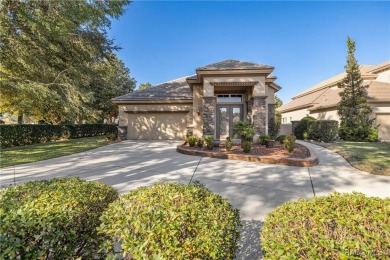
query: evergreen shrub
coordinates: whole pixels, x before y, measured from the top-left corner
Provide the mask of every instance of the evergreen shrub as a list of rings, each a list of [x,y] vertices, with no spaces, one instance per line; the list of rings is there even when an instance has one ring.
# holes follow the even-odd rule
[[[309,127],[308,132],[309,137],[314,139],[316,140],[320,140],[326,142],[331,142],[335,140],[337,136],[338,132],[338,121],[334,120],[319,120],[311,122]]]
[[[188,142],[190,147],[194,147],[196,145],[198,138],[195,136],[188,136],[187,139]]]
[[[119,242],[122,256],[126,259],[233,259],[238,246],[240,223],[239,211],[233,208],[230,203],[219,195],[214,194],[199,183],[188,185],[173,183],[158,183],[150,187],[141,187],[122,196],[115,202],[111,204],[103,214],[102,223],[99,229],[101,234],[110,236],[103,248],[108,257],[114,256],[115,245]]]
[[[118,197],[117,191],[103,183],[86,181],[75,178],[63,178],[30,182],[0,190],[0,259],[70,259],[83,258],[88,259],[103,258],[97,254],[102,242],[107,238],[97,233],[97,228],[101,222],[99,218],[106,207]]]
[[[302,140],[304,132],[307,132],[310,125],[310,123],[308,122],[315,121],[316,119],[310,116],[305,116],[307,117],[302,118],[295,128],[294,130],[293,128],[293,133],[296,137],[298,139]]]
[[[294,151],[295,147],[295,145],[296,137],[293,135],[289,135],[284,138],[283,144],[285,149],[289,152],[290,152]]]
[[[117,126],[112,124],[94,124],[72,125],[61,125],[39,124],[33,125],[29,124],[15,125],[0,125],[0,148],[6,148],[14,146],[20,146],[53,141],[60,139],[73,139],[77,138],[98,136],[110,134],[117,134]]]
[[[336,192],[326,196],[299,200],[295,202],[288,202],[276,208],[267,214],[261,234],[262,247],[266,259],[388,259],[390,248],[389,244],[390,238],[390,198],[366,197],[363,193],[341,194]]]

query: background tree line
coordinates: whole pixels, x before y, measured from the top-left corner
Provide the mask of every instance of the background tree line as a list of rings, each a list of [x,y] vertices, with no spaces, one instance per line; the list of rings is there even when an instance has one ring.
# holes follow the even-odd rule
[[[55,124],[64,121],[72,122],[86,120],[94,122],[106,119],[111,122],[117,116],[117,108],[110,102],[111,98],[133,91],[135,84],[135,79],[131,78],[129,70],[114,52],[119,49],[107,35],[107,31],[110,27],[111,19],[118,19],[123,13],[130,0],[79,0],[75,1],[61,0],[2,0],[0,4],[0,96],[0,112],[29,116],[33,116],[35,120],[44,120]]]

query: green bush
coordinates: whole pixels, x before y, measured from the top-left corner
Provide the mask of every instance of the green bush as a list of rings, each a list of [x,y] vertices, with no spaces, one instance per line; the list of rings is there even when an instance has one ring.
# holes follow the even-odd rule
[[[107,140],[110,141],[115,141],[117,138],[117,132],[115,133],[110,133],[105,135]]]
[[[266,141],[271,140],[272,140],[271,136],[267,135],[261,135],[259,138],[259,142],[261,145],[265,145],[266,143]]]
[[[40,124],[34,125],[25,124],[21,125],[0,125],[0,148],[6,148],[14,146],[20,146],[53,141],[60,139],[68,138],[71,139],[85,137],[90,137],[104,135],[113,133],[117,135],[117,126],[109,124],[95,124],[73,125],[60,125]]]
[[[295,145],[296,137],[294,135],[290,135],[285,137],[283,142],[284,146],[285,149],[289,152],[290,152],[294,151],[295,147]]]
[[[305,140],[309,139],[309,133],[305,131],[303,134],[303,139]]]
[[[251,141],[247,141],[243,143],[242,146],[244,153],[250,153],[252,145],[252,142]]]
[[[307,117],[302,118],[295,128],[294,130],[293,128],[293,133],[296,137],[298,139],[303,139],[303,133],[308,131],[309,125],[311,121],[315,121],[316,119],[310,116],[305,116]]]
[[[390,235],[390,198],[383,199],[372,197],[367,197],[363,194],[359,193],[346,194],[332,193],[331,195],[322,197],[315,197],[309,200],[301,199],[295,202],[288,202],[268,213],[261,234],[262,248],[265,254],[265,259],[388,259]]]
[[[204,142],[205,141],[201,138],[198,139],[196,144],[198,148],[203,148]]]
[[[196,145],[198,138],[195,136],[188,136],[187,139],[188,142],[190,147],[194,147]]]
[[[233,128],[234,135],[235,137],[240,136],[242,145],[245,141],[249,141],[253,142],[253,137],[255,133],[253,125],[250,121],[246,120],[242,121],[238,121],[234,123]]]
[[[338,130],[338,121],[334,120],[320,120],[311,122],[308,129],[308,133],[310,137],[314,139],[319,140],[326,142],[331,142],[335,140],[337,136]]]
[[[230,137],[227,137],[225,143],[225,148],[228,152],[229,151],[232,149],[233,145],[231,140]]]
[[[286,137],[286,135],[281,135],[277,137],[276,140],[277,141],[279,141],[282,145],[284,141],[284,140]]]
[[[58,179],[30,182],[0,190],[0,259],[60,259],[81,258],[92,259],[98,257],[99,246],[106,238],[98,234],[96,228],[102,223],[99,219],[105,208],[118,197],[117,192],[112,188],[102,183],[85,181],[75,178],[69,179]]]
[[[237,243],[239,239],[240,219],[238,210],[233,208],[227,200],[211,192],[199,183],[188,185],[173,183],[156,184],[151,187],[142,187],[120,197],[118,201],[112,203],[102,216],[102,224],[100,228],[100,233],[112,237],[104,245],[104,249],[108,256],[113,252],[115,242],[120,242],[123,255],[127,259],[233,259],[237,248]]]
[[[378,140],[378,127],[374,128],[369,128],[361,127],[353,128],[353,129],[345,127],[340,127],[338,131],[339,137],[344,140],[349,141],[355,141],[370,142],[374,142]]]
[[[204,139],[204,140],[206,144],[207,149],[212,150],[214,146],[213,139],[213,137],[211,136],[206,136]]]

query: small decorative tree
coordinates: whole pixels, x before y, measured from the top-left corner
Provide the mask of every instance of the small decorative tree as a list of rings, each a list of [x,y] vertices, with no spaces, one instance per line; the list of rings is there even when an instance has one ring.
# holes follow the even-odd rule
[[[371,118],[372,111],[371,107],[367,104],[366,91],[365,87],[363,85],[363,80],[361,77],[359,66],[354,56],[355,48],[355,41],[354,41],[348,37],[347,42],[348,50],[347,63],[345,66],[346,72],[346,76],[338,85],[339,88],[344,89],[339,94],[341,98],[338,108],[338,114],[340,117],[339,137],[345,140],[354,141],[374,141],[377,139],[378,135],[377,127],[373,127],[374,119]]]
[[[244,144],[244,142],[249,141],[253,142],[253,137],[255,133],[254,128],[251,122],[247,120],[243,120],[245,121],[239,121],[234,123],[233,129],[234,135],[236,138],[239,134],[241,138],[241,144]]]

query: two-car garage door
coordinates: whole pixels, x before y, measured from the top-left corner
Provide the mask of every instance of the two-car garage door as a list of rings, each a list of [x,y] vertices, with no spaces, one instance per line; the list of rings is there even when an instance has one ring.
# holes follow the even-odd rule
[[[151,140],[184,140],[186,135],[187,117],[186,119],[187,112],[147,112],[142,112],[140,113],[132,113],[128,114],[128,139]]]

